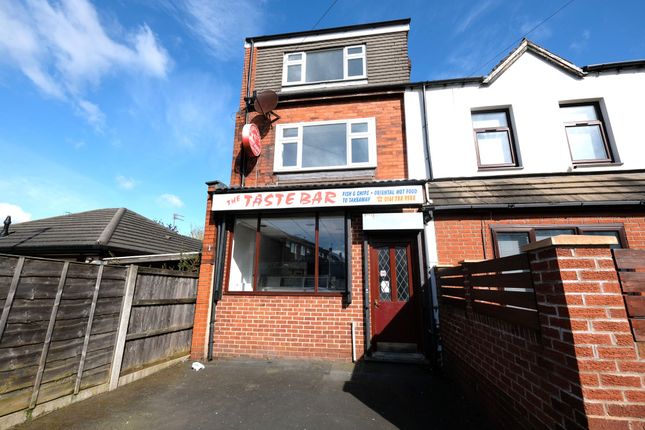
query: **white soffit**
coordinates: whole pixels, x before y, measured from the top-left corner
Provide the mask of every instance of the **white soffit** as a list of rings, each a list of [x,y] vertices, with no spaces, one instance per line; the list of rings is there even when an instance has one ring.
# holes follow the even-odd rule
[[[342,32],[325,34],[306,36],[297,36],[278,39],[255,42],[253,47],[266,47],[298,44],[323,41],[350,38],[398,32],[405,31],[409,31],[410,26],[406,24],[388,27],[369,29],[357,30],[353,30]],[[245,42],[244,47],[249,49],[250,43]]]
[[[384,213],[364,214],[362,215],[364,231],[385,230],[420,230],[424,229],[423,216],[422,212],[416,212],[412,213]]]

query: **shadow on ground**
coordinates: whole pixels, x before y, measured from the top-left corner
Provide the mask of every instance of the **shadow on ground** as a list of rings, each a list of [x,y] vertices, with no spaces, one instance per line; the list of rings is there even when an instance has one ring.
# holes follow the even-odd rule
[[[356,366],[345,363],[313,362],[302,361],[222,360],[207,364],[204,370],[197,372],[191,371],[189,361],[118,389],[72,405],[23,425],[17,429],[188,429],[364,429],[485,429],[482,419],[464,399],[452,384],[432,374],[427,367],[377,363],[362,363]]]

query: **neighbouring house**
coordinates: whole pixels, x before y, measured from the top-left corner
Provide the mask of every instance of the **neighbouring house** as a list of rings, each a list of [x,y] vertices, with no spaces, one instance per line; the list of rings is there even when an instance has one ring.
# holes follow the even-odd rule
[[[345,360],[403,350],[421,358],[429,346],[424,335],[427,331],[423,229],[424,179],[410,180],[406,159],[404,96],[410,73],[407,43],[409,24],[408,19],[338,28],[247,38],[240,103],[237,117],[230,187],[217,182],[209,183],[203,260],[201,268],[192,356],[282,356]],[[256,140],[246,152],[249,129],[255,129]],[[277,103],[264,104],[274,93],[278,95]]]
[[[198,253],[201,249],[201,241],[174,232],[156,222],[125,208],[111,208],[94,210],[9,225],[9,235],[0,238],[0,253],[18,255],[64,259],[74,261],[84,261],[101,260],[108,257],[139,256],[153,254],[167,254]],[[176,256],[165,256],[162,261],[156,258],[154,263],[158,264],[176,260]]]
[[[631,61],[580,67],[525,39],[486,76],[420,83],[410,87],[406,93],[406,120],[410,177],[428,179],[429,208],[433,216],[428,235],[431,245],[429,264],[453,264],[461,260],[500,257],[518,253],[522,245],[560,234],[616,236],[620,247],[645,248],[645,155],[640,127],[642,111],[633,101],[645,97],[645,61]]]

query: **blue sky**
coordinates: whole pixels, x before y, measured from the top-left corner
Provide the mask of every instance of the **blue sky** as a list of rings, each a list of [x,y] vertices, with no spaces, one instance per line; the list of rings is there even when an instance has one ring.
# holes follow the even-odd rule
[[[202,227],[205,215],[206,181],[218,179],[228,183],[232,153],[233,121],[239,95],[244,37],[311,29],[332,1],[231,0],[137,1],[41,0],[43,1],[0,1],[0,217],[11,214],[16,222],[105,207],[126,207],[154,219],[172,222],[173,212],[185,218],[176,224],[186,234],[192,226]],[[339,0],[317,27],[321,28],[410,17],[412,21],[409,41],[413,81],[430,80],[486,74],[507,51],[495,56],[568,1],[542,0],[423,1],[417,0],[375,1]],[[602,0],[576,0],[528,36],[533,41],[579,65],[645,58],[645,1],[637,0],[610,2]]]

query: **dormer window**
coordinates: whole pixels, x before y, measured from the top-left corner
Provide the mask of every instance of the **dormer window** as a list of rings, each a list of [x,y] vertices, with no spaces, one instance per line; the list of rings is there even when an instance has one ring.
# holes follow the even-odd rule
[[[365,45],[360,45],[315,51],[286,53],[284,57],[283,78],[283,85],[292,85],[362,79],[366,77],[365,53]]]

